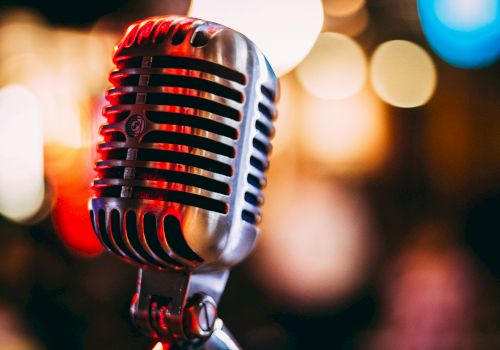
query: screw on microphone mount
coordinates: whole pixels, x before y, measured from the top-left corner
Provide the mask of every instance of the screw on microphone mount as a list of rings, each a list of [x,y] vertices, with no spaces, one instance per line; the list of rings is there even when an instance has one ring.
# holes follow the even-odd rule
[[[198,338],[205,338],[210,336],[213,332],[216,320],[217,320],[217,306],[214,300],[210,296],[200,293],[194,295],[188,303],[189,305],[185,310],[185,331],[190,336]]]

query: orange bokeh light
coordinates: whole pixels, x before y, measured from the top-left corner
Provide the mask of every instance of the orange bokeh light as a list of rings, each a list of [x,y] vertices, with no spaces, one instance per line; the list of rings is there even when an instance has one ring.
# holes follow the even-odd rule
[[[89,185],[92,177],[90,150],[86,148],[73,148],[57,144],[46,145],[46,154],[47,176],[57,195],[55,202],[52,216],[55,229],[59,236],[68,247],[73,251],[80,254],[92,256],[101,252],[103,248],[93,231],[88,214],[87,202],[90,195]]]

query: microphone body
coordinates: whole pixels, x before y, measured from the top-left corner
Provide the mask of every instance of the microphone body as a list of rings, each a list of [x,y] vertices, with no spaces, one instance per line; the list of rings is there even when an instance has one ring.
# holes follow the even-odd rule
[[[189,301],[196,293],[197,307],[216,305],[225,285],[228,269],[246,257],[252,249],[259,233],[260,207],[263,201],[262,190],[266,183],[265,173],[274,132],[273,121],[276,116],[275,104],[278,93],[278,81],[269,63],[253,42],[240,33],[218,24],[181,16],[166,16],[146,19],[132,24],[115,47],[113,61],[117,68],[108,77],[112,85],[105,95],[110,104],[102,110],[107,122],[99,128],[104,141],[97,146],[100,157],[95,166],[97,175],[92,185],[93,195],[89,203],[90,215],[95,232],[106,249],[125,261],[140,266],[138,293],[132,303],[132,315],[145,331],[156,338],[182,339],[207,336],[204,332],[192,330],[200,325],[192,319],[204,313],[194,310]],[[207,305],[200,295],[211,298]],[[155,298],[164,295],[167,299]]]
[[[111,104],[102,111],[108,122],[99,129],[105,141],[97,146],[101,157],[96,163],[97,178],[93,182],[94,195],[90,202],[90,213],[97,235],[108,250],[127,261],[159,269],[217,270],[231,266],[245,258],[251,250],[258,234],[257,224],[260,219],[259,207],[263,200],[262,189],[266,182],[264,172],[268,165],[268,154],[271,149],[270,138],[274,132],[272,121],[276,114],[274,103],[277,89],[277,79],[264,56],[248,38],[222,25],[186,17],[170,16],[148,19],[131,25],[115,49],[113,60],[117,67],[110,75],[111,86],[106,96]]]

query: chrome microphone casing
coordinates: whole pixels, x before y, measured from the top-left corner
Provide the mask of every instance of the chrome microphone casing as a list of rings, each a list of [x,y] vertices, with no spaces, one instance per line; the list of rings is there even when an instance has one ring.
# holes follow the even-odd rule
[[[278,94],[278,81],[269,63],[253,42],[240,33],[216,23],[180,16],[164,16],[133,23],[115,47],[113,61],[117,67],[110,75],[111,86],[106,96],[110,104],[102,110],[108,121],[99,129],[105,140],[97,146],[101,158],[96,163],[97,176],[92,185],[94,194],[89,203],[90,213],[95,232],[105,247],[123,260],[159,270],[184,270],[196,273],[224,270],[244,259],[251,252],[259,232],[257,225],[260,220],[259,206],[263,203],[262,190],[266,182],[265,172],[271,147],[270,139],[274,133],[273,121],[276,116],[275,102]]]

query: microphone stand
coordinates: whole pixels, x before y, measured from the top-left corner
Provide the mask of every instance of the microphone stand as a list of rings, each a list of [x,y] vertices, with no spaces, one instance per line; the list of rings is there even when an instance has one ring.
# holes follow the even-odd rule
[[[204,340],[200,340],[182,343],[180,344],[163,343],[163,350],[232,350],[241,350],[241,347],[233,337],[232,335],[225,326],[220,318],[218,318],[215,323],[214,329],[212,335],[208,339]]]
[[[137,284],[137,291],[132,300],[130,311],[134,323],[147,335],[162,342],[164,350],[240,350],[241,346],[236,341],[224,325],[222,320],[217,317],[217,305],[226,284],[229,273],[228,270],[195,274],[191,272],[181,271],[160,271],[140,268]]]

